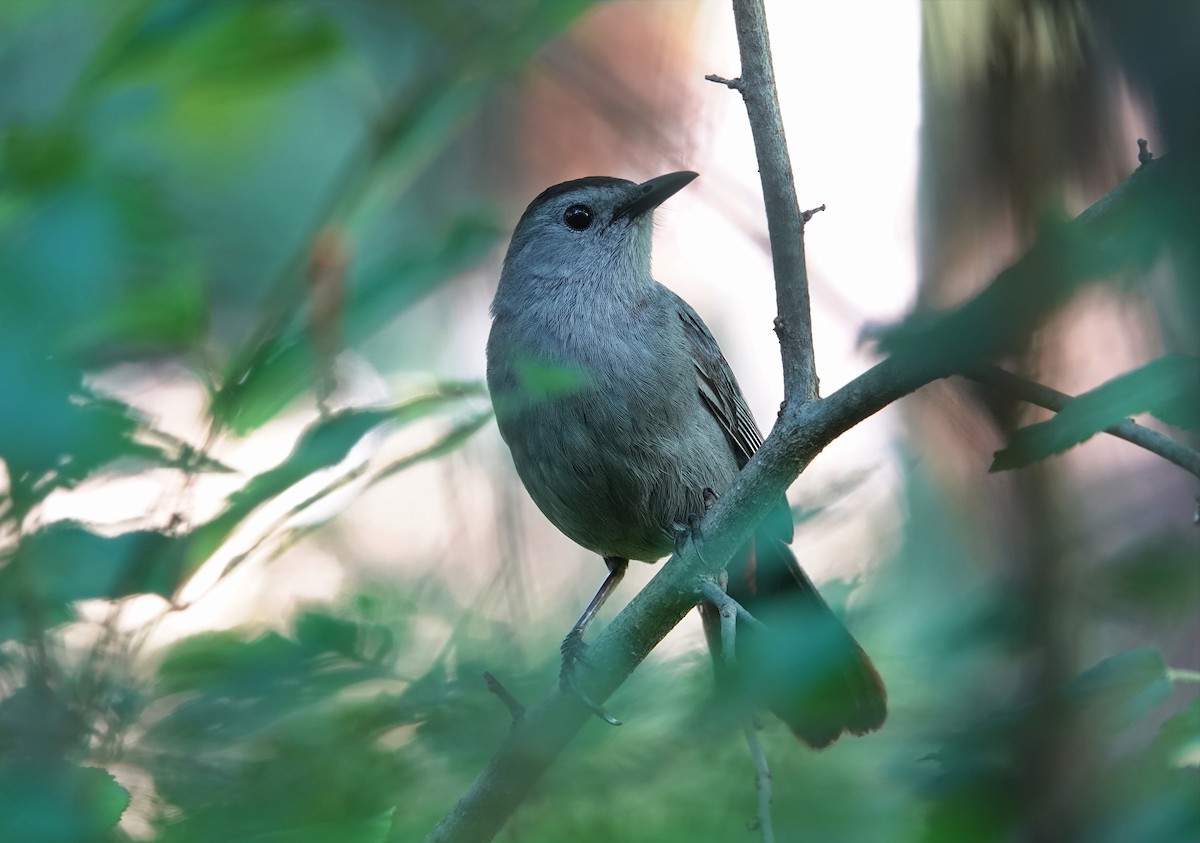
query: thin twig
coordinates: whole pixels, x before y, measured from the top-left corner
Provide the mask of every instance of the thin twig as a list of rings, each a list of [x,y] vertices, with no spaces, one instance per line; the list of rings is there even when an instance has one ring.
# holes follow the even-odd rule
[[[979,366],[963,373],[964,377],[1031,404],[1059,413],[1074,397],[1052,388],[1024,378],[995,366]],[[1155,454],[1200,478],[1200,453],[1191,448],[1160,433],[1128,419],[1103,431],[1108,434],[1124,440]]]
[[[755,769],[755,782],[757,797],[757,816],[751,826],[760,830],[763,843],[775,843],[771,812],[771,774],[765,752],[759,739],[754,714],[747,702],[745,706],[743,731]],[[721,631],[721,658],[727,674],[732,675],[736,659],[737,619],[742,618],[759,627],[764,626],[726,592],[718,583],[708,578],[701,580],[701,594],[719,611]]]
[[[761,835],[763,843],[774,843],[775,839],[771,814],[772,794],[772,777],[764,749],[758,735],[758,729],[750,716],[744,726],[744,734],[755,768],[755,782],[757,797],[757,814],[756,823]]]
[[[804,226],[806,219],[797,202],[794,176],[788,152],[772,63],[766,19],[762,0],[734,0],[733,7],[742,71],[736,85],[719,77],[705,77],[736,89],[742,94],[751,127],[763,191],[775,280],[778,315],[774,325],[780,341],[786,403],[797,404],[817,398],[819,392],[813,348],[809,287],[804,250]]]
[[[489,671],[484,671],[483,677],[488,689],[500,699],[509,711],[514,725],[519,724],[525,715],[525,706]]]

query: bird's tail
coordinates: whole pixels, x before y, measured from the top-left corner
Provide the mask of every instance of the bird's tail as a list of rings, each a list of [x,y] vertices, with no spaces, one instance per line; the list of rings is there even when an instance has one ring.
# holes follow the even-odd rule
[[[732,671],[721,667],[719,620],[709,612],[705,616],[705,630],[721,680],[732,682],[755,703],[767,706],[801,739],[814,748],[825,748],[845,732],[859,735],[879,729],[886,717],[886,690],[872,661],[834,614],[783,542],[760,533],[728,567],[728,593],[766,626],[762,629],[740,620],[737,626],[736,666]]]

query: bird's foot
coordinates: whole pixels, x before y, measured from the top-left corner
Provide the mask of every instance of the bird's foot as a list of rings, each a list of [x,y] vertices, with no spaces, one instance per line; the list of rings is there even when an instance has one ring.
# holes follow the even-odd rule
[[[588,663],[585,654],[587,647],[580,632],[573,630],[564,639],[561,646],[562,656],[559,681],[561,690],[565,693],[575,696],[597,717],[614,726],[621,725],[620,721],[610,715],[579,686],[575,673],[576,662]]]
[[[674,523],[673,540],[674,550],[676,554],[682,553],[684,548],[689,540],[694,541],[702,539],[701,526],[703,518],[718,497],[717,493],[710,487],[705,487],[702,491],[703,513],[689,513],[686,519],[686,523]]]

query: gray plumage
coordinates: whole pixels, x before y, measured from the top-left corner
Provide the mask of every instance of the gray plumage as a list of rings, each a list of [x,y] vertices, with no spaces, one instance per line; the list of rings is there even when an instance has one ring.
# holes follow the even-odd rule
[[[638,185],[629,181],[592,179],[533,203],[515,231],[492,308],[494,320],[488,344],[488,385],[495,399],[499,426],[524,485],[543,512],[568,537],[603,556],[654,562],[671,551],[675,526],[704,511],[703,488],[724,492],[762,440],[730,370],[710,332],[691,306],[650,276],[652,213],[612,222],[614,210],[637,197]],[[564,211],[575,204],[590,207],[597,218],[588,230],[577,232],[562,223]],[[558,375],[568,381],[559,394],[550,394],[534,380]]]
[[[610,575],[564,642],[562,680],[599,715],[613,721],[573,685],[573,666],[583,648],[583,631],[622,576],[629,559],[654,562],[672,551],[677,528],[705,511],[705,489],[724,493],[763,441],[734,376],[707,326],[687,303],[651,277],[652,209],[694,179],[695,173],[674,173],[640,184],[620,179],[593,177],[552,186],[532,202],[516,226],[492,306],[493,322],[487,348],[487,377],[500,430],[527,491],[548,519],[571,539],[605,557]],[[879,727],[887,713],[883,684],[867,656],[831,612],[786,547],[793,527],[783,498],[728,568],[730,595],[768,623],[767,632],[738,628],[739,661],[745,671],[723,671],[726,684],[743,683],[813,747],[825,746],[846,730],[859,734]],[[702,612],[713,653],[721,652],[719,627]]]

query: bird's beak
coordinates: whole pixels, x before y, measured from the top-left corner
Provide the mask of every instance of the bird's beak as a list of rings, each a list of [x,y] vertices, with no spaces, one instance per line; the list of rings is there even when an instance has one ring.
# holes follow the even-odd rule
[[[698,173],[690,171],[680,171],[656,177],[638,185],[636,195],[625,203],[616,208],[612,222],[626,218],[631,222],[647,212],[653,210],[696,178]]]

